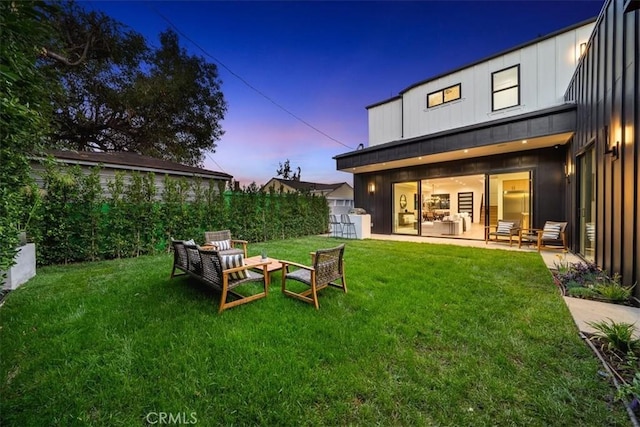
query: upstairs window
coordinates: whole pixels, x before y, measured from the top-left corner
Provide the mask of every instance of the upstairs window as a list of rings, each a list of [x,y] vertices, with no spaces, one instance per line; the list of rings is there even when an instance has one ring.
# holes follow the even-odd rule
[[[512,67],[492,73],[492,111],[494,111],[518,105],[520,104],[520,90],[519,79],[520,75],[519,70],[520,66],[517,65]]]
[[[430,108],[440,105],[444,103],[450,102],[461,98],[461,84],[457,84],[444,89],[442,89],[431,93],[427,95],[427,107]]]

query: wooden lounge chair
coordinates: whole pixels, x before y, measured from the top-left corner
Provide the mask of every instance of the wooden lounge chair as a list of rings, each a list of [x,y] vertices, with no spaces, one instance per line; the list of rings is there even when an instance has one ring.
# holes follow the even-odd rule
[[[312,253],[312,262],[313,266],[309,266],[289,261],[279,260],[283,267],[282,282],[282,292],[286,295],[314,305],[317,310],[319,307],[317,292],[329,286],[341,288],[346,294],[347,290],[345,278],[343,258],[345,245],[342,244],[334,248],[326,249],[322,249]],[[293,280],[303,283],[310,288],[300,293],[286,289],[286,280]],[[289,267],[294,267],[296,270],[291,271]]]
[[[485,226],[485,242],[487,245],[489,241],[495,241],[495,242],[508,240],[511,247],[513,242],[518,240],[520,227],[520,220],[498,220],[497,225]]]
[[[543,229],[521,229],[519,236],[519,248],[524,244],[536,244],[539,253],[542,249],[560,249],[566,251],[567,249],[565,230],[568,222],[546,221]]]
[[[224,255],[242,253],[246,259],[247,257],[247,246],[248,242],[245,240],[232,239],[230,230],[223,230],[219,231],[213,231],[205,232],[205,245],[212,245]],[[242,249],[236,248],[241,244]]]

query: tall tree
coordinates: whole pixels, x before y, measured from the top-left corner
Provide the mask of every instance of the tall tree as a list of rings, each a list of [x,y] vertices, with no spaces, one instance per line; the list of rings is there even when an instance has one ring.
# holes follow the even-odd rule
[[[279,162],[279,167],[276,172],[278,176],[282,176],[284,180],[300,181],[301,173],[301,168],[297,166],[297,172],[292,171],[289,159],[287,159],[284,164]]]
[[[51,41],[51,47],[45,50],[46,56],[57,60],[52,64],[62,72],[63,95],[55,99],[55,131],[53,137],[57,145],[78,150],[129,151],[193,165],[201,164],[205,151],[214,151],[223,131],[220,125],[227,108],[221,89],[217,67],[196,56],[190,56],[179,44],[178,36],[171,29],[160,34],[160,48],[150,48],[142,36],[100,12],[88,12],[74,3],[66,3],[61,14],[54,17],[54,22],[63,38]]]

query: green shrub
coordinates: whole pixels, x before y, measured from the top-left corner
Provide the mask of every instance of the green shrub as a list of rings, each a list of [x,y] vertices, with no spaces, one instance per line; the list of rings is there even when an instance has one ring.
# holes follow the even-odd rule
[[[640,347],[640,340],[633,337],[635,330],[634,324],[630,324],[625,322],[621,322],[617,323],[610,319],[609,320],[610,322],[605,321],[587,322],[587,324],[593,327],[596,331],[594,335],[607,341],[609,350],[610,349],[614,348],[624,353],[633,352]]]
[[[623,400],[627,398],[627,396],[635,396],[636,398],[640,398],[640,372],[636,372],[636,373],[631,383],[626,383],[622,385],[618,391],[617,396],[616,396],[618,400]]]
[[[44,173],[45,194],[32,221],[34,240],[37,244],[38,262],[42,265],[116,258],[124,258],[157,253],[166,249],[169,238],[203,240],[204,231],[230,229],[235,238],[256,242],[320,234],[326,232],[329,209],[325,197],[299,193],[263,192],[254,184],[242,190],[224,193],[224,185],[212,184],[208,186],[197,180],[176,179],[165,176],[162,194],[156,189],[154,174],[129,174],[117,173],[106,185],[108,192],[104,192],[100,185],[98,168],[93,168],[88,175],[78,167],[66,167],[49,162]]]
[[[570,287],[572,288],[568,288],[567,292],[569,296],[579,298],[593,298],[597,296],[598,294],[595,290],[591,288],[579,287]]]
[[[595,291],[601,296],[612,301],[623,302],[629,300],[630,296],[631,296],[633,287],[625,287],[613,282],[609,283],[595,286]]]

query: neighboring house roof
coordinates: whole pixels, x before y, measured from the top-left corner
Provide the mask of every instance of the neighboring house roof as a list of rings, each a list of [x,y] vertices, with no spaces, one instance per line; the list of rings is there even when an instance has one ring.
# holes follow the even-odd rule
[[[110,168],[128,170],[134,170],[143,172],[168,173],[176,175],[195,176],[211,179],[230,180],[233,176],[226,173],[190,166],[175,162],[151,157],[129,152],[102,152],[55,150],[51,150],[46,153],[65,163],[77,164],[87,166],[93,166],[102,165]]]
[[[266,183],[263,188],[267,188],[272,186],[277,183],[281,184],[282,186],[286,186],[294,190],[299,191],[321,192],[326,194],[336,190],[343,186],[346,186],[351,189],[353,188],[349,184],[345,182],[329,184],[317,183],[312,182],[288,180],[277,178],[273,178]]]

